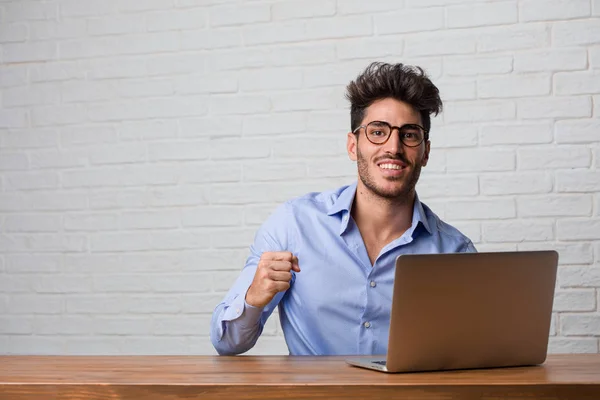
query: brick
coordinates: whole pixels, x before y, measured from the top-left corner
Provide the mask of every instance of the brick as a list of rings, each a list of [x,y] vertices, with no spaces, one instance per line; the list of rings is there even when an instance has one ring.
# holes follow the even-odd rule
[[[245,182],[266,181],[278,181],[282,180],[287,181],[291,181],[304,178],[307,174],[307,168],[306,163],[291,162],[279,163],[267,162],[269,163],[259,162],[248,162],[243,165],[243,179]]]
[[[201,313],[206,311],[204,310],[212,310],[224,299],[222,294],[207,293],[209,294],[186,294],[181,297],[181,302],[182,312],[186,314],[196,314]]]
[[[600,191],[600,176],[596,170],[575,170],[571,171],[556,171],[556,190],[559,192],[568,192],[591,193]]]
[[[403,10],[400,12],[394,12],[378,14],[373,16],[375,25],[377,29],[378,34],[390,34],[439,30],[444,28],[444,8],[429,8],[424,10],[417,9],[415,10]]]
[[[45,41],[77,38],[86,36],[87,30],[86,21],[81,19],[65,19],[67,20],[55,21],[55,20],[31,22],[29,25],[29,36],[31,41]]]
[[[181,312],[181,303],[178,297],[171,295],[153,295],[150,296],[146,295],[143,296],[129,297],[124,308],[128,313],[137,314],[157,314],[162,313],[175,314]]]
[[[242,47],[242,34],[239,28],[220,28],[220,29],[185,31],[181,32],[181,48],[184,50],[201,50],[225,48],[238,47]]]
[[[594,119],[590,119],[586,120],[567,120],[557,121],[555,125],[556,135],[556,143],[593,143],[598,141],[600,130],[600,120]]]
[[[31,294],[32,288],[33,283],[32,282],[34,275],[30,274],[2,274],[2,278],[0,281],[0,289],[3,293],[7,294],[14,293],[20,293]]]
[[[595,16],[600,16],[600,4],[599,0],[592,0],[592,15]]]
[[[26,41],[28,37],[27,25],[20,23],[9,23],[0,27],[0,37],[2,37],[2,43],[21,42]]]
[[[444,59],[444,72],[450,76],[464,76],[490,74],[502,74],[512,72],[513,56],[454,56],[450,55]]]
[[[518,18],[517,5],[515,1],[504,2],[477,4],[462,5],[446,7],[446,28],[462,28],[480,26],[487,26],[509,24],[517,23]]]
[[[312,40],[336,38],[344,38],[366,36],[372,36],[374,29],[372,19],[366,19],[361,16],[339,16],[334,18],[322,18],[308,19],[306,22],[306,39]]]
[[[12,192],[14,193],[8,193],[0,194],[0,210],[3,212],[19,211],[28,209],[28,204],[25,203],[26,196],[24,196],[24,193]],[[29,195],[31,193],[26,193]]]
[[[185,142],[168,142],[152,143],[148,145],[148,157],[150,161],[172,161],[195,160],[199,160],[208,159],[210,152],[210,145],[209,141],[201,141],[193,142],[187,141]]]
[[[117,134],[115,126],[98,124],[99,125],[84,125],[61,128],[60,135],[60,143],[65,147],[69,148],[79,146],[93,145],[107,143],[115,143],[117,140]]]
[[[280,3],[274,3],[271,7],[272,18],[274,21],[304,18],[320,17],[333,16],[336,12],[336,3],[332,0],[319,1],[315,0],[303,1],[296,0]],[[340,14],[345,14],[342,10]]]
[[[62,312],[62,304],[63,302],[60,295],[55,296],[53,295],[42,295],[36,294],[32,295],[28,294],[26,295],[13,295],[9,296],[10,312],[14,314],[58,314]]]
[[[517,165],[518,169],[523,170],[542,169],[542,170],[566,168],[578,168],[589,167],[591,164],[591,157],[590,150],[584,147],[566,146],[552,147],[530,149],[523,149],[517,150]]]
[[[60,231],[62,224],[62,219],[60,215],[44,214],[22,214],[20,215],[7,215],[4,220],[4,228],[6,232],[53,232]]]
[[[51,150],[43,150],[41,151],[32,152],[30,156],[31,160],[31,167],[35,169],[47,169],[45,168],[59,169],[77,167],[83,167],[87,165],[88,159],[86,152]]]
[[[13,107],[41,105],[60,103],[61,96],[60,87],[55,84],[33,84],[35,85],[8,88],[3,91],[3,105],[6,107]]]
[[[117,314],[122,313],[125,309],[124,299],[116,296],[107,296],[104,294],[92,294],[88,295],[73,295],[65,296],[65,310],[69,315],[86,314],[94,315]]]
[[[28,112],[24,109],[17,109],[14,108],[10,109],[0,109],[0,129],[5,128],[24,128],[27,126],[28,116]]]
[[[139,275],[141,274],[106,274],[98,275],[93,275],[92,282],[93,280],[93,291],[99,293],[111,293],[111,297],[113,293],[127,293],[128,295],[131,293],[147,293],[152,289],[147,274]]]
[[[525,217],[580,216],[591,216],[592,210],[592,197],[589,195],[546,195],[543,197],[521,197],[516,199],[517,203],[517,209],[519,217]]]
[[[519,118],[524,119],[559,118],[568,118],[591,117],[592,109],[592,103],[590,97],[586,96],[565,96],[561,97],[548,97],[520,99],[517,100],[517,114]]]
[[[524,173],[520,172],[508,174],[504,173],[498,174],[485,174],[480,176],[480,182],[481,194],[486,195],[500,195],[523,194],[548,193],[552,191],[553,181],[550,175],[542,173]]]
[[[29,317],[13,316],[2,316],[0,319],[0,333],[4,335],[5,334],[31,334],[35,332],[34,325],[34,318]]]
[[[502,120],[511,120],[515,118],[516,114],[516,110],[515,103],[510,100],[479,100],[475,101],[461,101],[447,102],[445,106],[444,117],[445,122],[470,122]]]
[[[354,180],[356,177],[356,165],[347,158],[349,157],[341,157],[343,158],[327,159],[316,159],[308,161],[308,177],[312,178],[337,177],[342,177]]]
[[[307,39],[306,26],[304,21],[291,20],[293,21],[276,22],[265,24],[250,25],[244,28],[242,35],[243,35],[243,40],[245,45],[253,45],[266,44],[281,43],[298,42]]]
[[[119,224],[122,230],[147,229],[155,229],[178,228],[180,225],[179,211],[166,210],[168,211],[159,210],[161,211],[129,211],[120,213]]]
[[[0,171],[12,171],[25,170],[29,169],[29,161],[27,155],[23,153],[0,153]]]
[[[338,103],[343,97],[339,92],[338,88],[320,88],[316,89],[304,90],[290,92],[275,93],[270,96],[273,107],[273,111],[292,111],[315,110],[323,111],[336,108]]]
[[[265,158],[270,156],[271,150],[269,146],[270,142],[269,140],[257,139],[253,138],[251,139],[224,139],[211,141],[211,151],[210,149],[211,159],[218,160],[226,160],[231,159],[235,160],[240,159]]]
[[[488,242],[514,242],[531,241],[535,242],[544,241],[549,241],[554,239],[553,225],[553,221],[537,220],[511,220],[513,221],[493,222],[482,222],[483,241]]]
[[[1,138],[3,141],[2,145],[3,149],[26,149],[41,148],[54,147],[58,145],[58,135],[56,131],[52,129],[28,129],[26,130],[14,130],[5,134],[3,134]],[[2,115],[0,112],[0,120],[2,119]]]
[[[142,15],[129,14],[127,15],[112,15],[104,17],[94,18],[87,19],[87,33],[92,36],[103,35],[117,35],[146,32],[146,16]],[[150,24],[151,15],[147,15],[149,26]]]
[[[302,87],[303,83],[303,71],[299,69],[281,69],[283,68],[270,69],[264,68],[266,69],[254,70],[249,70],[240,74],[239,82],[240,90],[244,92],[278,90],[283,90],[298,89]]]
[[[145,58],[143,73],[137,75],[159,76],[166,75],[170,77],[174,75],[193,74],[198,74],[205,71],[207,61],[205,56],[196,52],[191,53],[176,54],[159,54],[150,56]],[[137,68],[132,68],[131,72],[132,72]],[[184,31],[182,35],[186,34]]]
[[[271,111],[271,102],[269,97],[260,95],[216,95],[210,97],[210,113],[218,115],[241,114],[252,114]]]
[[[91,291],[92,285],[92,280],[90,276],[82,275],[69,275],[65,274],[55,275],[46,275],[36,274],[35,279],[33,282],[33,288],[35,292],[42,293],[64,294],[69,293],[86,293]]]
[[[193,96],[162,98],[134,99],[117,102],[95,103],[87,107],[89,118],[93,121],[101,122],[114,121],[156,118],[168,118],[190,116],[198,116],[204,114],[208,111],[209,104],[208,96],[201,95]]]
[[[566,336],[581,335],[597,335],[600,330],[600,314],[596,313],[584,313],[580,314],[561,314],[561,333]]]
[[[366,2],[359,0],[338,0],[337,5],[338,12],[343,15],[352,14],[377,13],[388,11],[394,11],[402,7],[397,1],[391,0],[386,0],[374,2]]]
[[[592,69],[600,69],[600,46],[597,46],[593,47],[589,47],[589,58]],[[583,48],[582,51],[584,51]],[[1,83],[1,78],[0,81]]]
[[[213,74],[206,74],[190,76],[188,75],[174,82],[173,85],[177,94],[194,94],[201,93],[205,94],[210,93],[237,93],[239,86],[238,80],[239,82],[238,74],[234,73],[217,73]]]
[[[94,232],[98,231],[117,230],[119,226],[119,219],[117,214],[113,213],[91,213],[88,212],[84,213],[69,213],[64,216],[64,229],[67,231],[87,231]]]
[[[223,207],[205,206],[191,209],[181,210],[181,222],[183,227],[229,227],[242,225],[243,219],[243,213],[241,208],[235,207]]]
[[[165,10],[170,9],[174,6],[172,0],[130,0],[124,3],[117,1],[118,10],[126,12],[132,12],[152,10]]]
[[[21,65],[0,65],[0,88],[7,88],[17,86],[22,86],[28,84],[28,70],[27,66]]]
[[[149,13],[146,16],[146,22],[148,31],[169,31],[195,29],[202,29],[206,27],[208,15],[206,9],[188,9],[186,10],[180,10],[164,11]]]
[[[134,251],[155,250],[201,249],[209,247],[209,235],[206,233],[191,231],[180,232],[180,231],[154,231],[149,233],[145,232],[127,233],[103,233],[91,236],[91,250],[101,252]]]
[[[199,271],[216,271],[233,270],[238,271],[243,267],[248,256],[248,248],[242,250],[236,249],[203,250],[185,253],[181,253],[181,269],[186,272]],[[202,259],[203,263],[198,263],[198,259]]]
[[[240,163],[228,161],[230,162],[225,162],[193,163],[187,163],[183,165],[181,169],[180,182],[184,184],[215,183],[226,182],[238,182],[242,180],[242,167]]]
[[[14,172],[5,174],[6,183],[9,190],[25,190],[48,189],[59,188],[59,175],[55,172]]]
[[[232,137],[241,136],[243,116],[239,115],[220,115],[212,117],[192,118],[179,119],[180,136],[186,138],[196,138],[209,136],[216,140],[231,140],[227,137]],[[243,110],[243,105],[240,103],[240,110]]]
[[[142,163],[146,160],[146,150],[144,147],[137,144],[127,144],[123,145],[119,145],[101,146],[95,147],[89,151],[89,162],[94,165],[115,164]]]
[[[151,331],[154,323],[152,319],[142,317],[124,316],[118,317],[99,317],[94,319],[93,328],[93,333],[107,335],[138,335],[145,334]]]
[[[275,205],[250,205],[244,208],[244,225],[249,226],[257,226],[262,225],[271,214],[272,214],[276,207]]]
[[[452,149],[447,151],[446,158],[448,171],[455,172],[488,171],[507,171],[515,169],[515,155],[513,151],[509,150],[466,150]]]
[[[477,93],[476,82],[469,80],[461,80],[454,79],[450,80],[445,80],[437,81],[436,85],[440,91],[440,95],[443,101],[454,100],[472,100],[477,98]]]
[[[206,327],[210,326],[210,314],[206,315],[196,316],[193,319],[186,315],[168,316],[162,316],[155,319],[154,328],[152,332],[155,335],[165,335],[169,336],[186,335],[190,335],[195,336],[202,332],[206,332]]]
[[[104,336],[96,335],[92,337],[71,337],[66,340],[64,354],[69,355],[87,355],[85,356],[94,355],[114,355],[123,354],[123,351],[121,347],[122,338],[117,336],[109,337],[111,336]]]
[[[563,1],[565,0],[526,0],[519,3],[519,11],[520,21],[524,22],[539,21],[564,20],[591,16],[590,3],[588,0]]]
[[[272,141],[273,153],[273,159],[282,159],[299,158],[303,159],[317,157],[338,156],[344,152],[344,146],[339,139],[331,138],[309,137],[297,137],[295,138],[281,137]]]
[[[419,181],[417,189],[420,197],[425,198],[445,197],[460,196],[477,195],[479,191],[477,176],[457,176],[450,181],[446,176],[438,176],[428,175],[422,177]]]
[[[588,243],[546,243],[544,244],[538,242],[534,243],[520,243],[518,247],[518,251],[539,250],[556,250],[559,254],[559,264],[564,265],[590,264],[593,260],[593,254],[591,245]]]
[[[182,355],[191,354],[188,337],[157,337],[127,336],[122,339],[122,344],[123,348],[127,349],[127,354],[138,355]]]
[[[458,124],[456,125],[452,125],[434,126],[430,133],[430,139],[432,143],[432,147],[435,149],[442,148],[460,148],[477,146],[478,140],[478,131],[477,127],[470,124]]]
[[[194,206],[208,203],[207,193],[204,188],[190,185],[185,188],[175,187],[156,187],[146,190],[134,189],[136,190],[126,189],[92,192],[89,199],[90,208],[100,210],[107,209],[111,210],[114,209],[133,208],[150,206],[155,207],[188,206]]]
[[[541,122],[527,123],[520,122],[500,125],[485,125],[481,128],[480,143],[484,145],[526,144],[551,143],[553,139],[552,125],[548,122]]]
[[[548,50],[539,50],[515,53],[514,56],[514,70],[518,72],[562,71],[573,70],[579,70],[586,69],[587,65],[587,57],[586,50],[582,48],[568,48],[564,49],[556,48]]]
[[[62,255],[57,255],[45,254],[41,255],[37,254],[11,254],[6,256],[6,271],[14,273],[45,272],[45,273],[56,272],[60,270],[63,263],[62,259]]]
[[[501,219],[512,218],[516,217],[516,210],[514,201],[511,199],[499,199],[497,200],[473,200],[451,201],[446,201],[447,204],[448,216],[455,220]]]
[[[593,113],[595,117],[596,117],[600,116],[600,96],[594,96],[593,98],[594,108]]]
[[[40,4],[32,1],[20,1],[18,2],[6,2],[4,9],[4,17],[6,22],[18,22],[27,21],[46,20],[57,19],[58,15],[58,3],[44,3]]]
[[[133,121],[121,123],[118,127],[119,135],[119,139],[122,141],[126,141],[130,140],[135,141],[148,141],[156,139],[164,139],[176,137],[179,129],[177,121],[173,120],[151,120],[149,121]],[[184,121],[180,121],[181,124]]]
[[[250,24],[270,21],[271,13],[269,5],[259,4],[251,4],[239,6],[241,5],[232,6],[228,5],[211,8],[209,17],[211,26],[216,26],[214,27]]]
[[[596,240],[600,239],[600,219],[562,219],[557,221],[557,227],[558,239],[563,240]]]
[[[562,290],[558,289],[555,294],[553,310],[559,312],[591,311],[595,311],[596,301],[595,291],[593,289],[575,290]]]
[[[437,33],[420,33],[412,35],[406,37],[405,42],[405,56],[428,56],[453,55],[474,53],[476,50],[477,38],[473,35],[468,35],[461,32],[457,33],[448,30],[442,37]]]
[[[59,192],[54,191],[48,192],[36,192],[29,195],[28,199],[31,209],[35,209],[37,211],[57,211],[78,210],[87,209],[88,198],[86,193],[76,191],[62,190]]]
[[[459,4],[464,3],[470,0],[408,0],[406,5],[410,8],[424,7],[428,7],[441,6]]]
[[[594,288],[600,286],[600,269],[596,266],[592,267],[588,266],[569,266],[559,268],[558,273],[558,280],[560,287],[565,288],[573,287],[576,288],[580,287],[583,288]]]
[[[74,104],[69,105],[63,104],[60,105],[54,105],[35,107],[31,108],[31,124],[35,127],[76,124],[85,122],[87,119],[87,114],[84,105]]]
[[[557,337],[555,338],[550,338],[549,340],[548,353],[553,354],[563,354],[598,353],[598,340],[594,338],[567,338]]]
[[[596,93],[600,92],[600,71],[594,71],[590,72],[570,72],[558,73],[554,75],[554,92],[558,95],[596,94]]]
[[[235,229],[231,229],[215,231],[211,232],[211,247],[217,249],[247,249],[253,242],[255,235],[255,229],[241,229],[237,228]],[[218,285],[213,289],[219,290],[218,286],[221,281],[221,285],[223,280],[220,279],[214,284]],[[227,290],[222,287],[221,289]],[[233,284],[233,281],[229,282]]]
[[[477,83],[477,92],[480,98],[488,98],[521,97],[545,95],[550,94],[551,88],[551,82],[550,75],[543,73],[541,74],[532,74],[514,75],[500,76],[480,78]]]
[[[3,348],[8,350],[6,350],[5,354],[26,355],[50,355],[63,354],[65,338],[48,336],[40,336],[34,335],[30,336],[20,335],[7,335],[3,337],[6,339],[7,346]]]
[[[331,50],[340,60],[359,59],[370,59],[395,55],[403,53],[404,41],[402,37],[398,36],[391,36],[379,37],[369,38],[361,38],[339,39],[336,43],[335,51]],[[362,1],[361,4],[368,4]]]
[[[477,39],[477,50],[480,52],[490,52],[511,51],[525,49],[546,47],[550,42],[549,28],[543,25],[534,24],[536,25],[526,25],[516,28],[514,26],[508,27],[491,28],[481,32]]]
[[[557,22],[552,25],[552,44],[557,47],[597,44],[600,33],[600,25],[597,19],[582,19],[584,20]]]
[[[115,1],[107,1],[99,3],[92,0],[66,0],[61,3],[60,11],[60,15],[64,17],[84,17],[88,16],[92,17],[97,15],[114,14],[117,10]]]
[[[74,170],[64,172],[62,176],[62,184],[64,188],[105,187],[142,186],[153,185],[176,184],[179,178],[179,169],[175,166],[168,165],[156,166],[144,164],[137,165],[128,165],[116,167],[109,167],[98,169]]]
[[[289,113],[277,113],[248,116],[244,117],[242,131],[244,136],[265,135],[273,135],[295,133],[300,133],[306,131],[307,118],[305,113],[301,112],[293,112]]]
[[[293,197],[305,194],[310,191],[318,190],[315,184],[287,183],[288,182],[266,183],[261,183],[226,184],[214,185],[210,188],[209,194],[209,198],[212,204],[227,205],[239,205],[281,202],[286,201]],[[269,192],[271,195],[264,195]]]
[[[116,86],[109,81],[83,82],[75,82],[66,82],[61,86],[62,98],[64,103],[81,102],[89,102],[106,100],[110,100],[116,97]]]
[[[206,59],[205,68],[211,73],[220,73],[226,71],[232,71],[243,70],[251,68],[265,67],[268,63],[267,57],[276,58],[270,56],[270,52],[263,48],[253,48],[250,50],[242,48],[237,48],[233,50],[229,49],[216,49],[211,52],[211,57]],[[296,65],[292,62],[288,62],[285,60],[280,60],[275,64],[280,65]],[[315,55],[311,54],[305,57],[312,57]],[[289,55],[292,50],[288,50]],[[283,59],[284,54],[280,55]]]

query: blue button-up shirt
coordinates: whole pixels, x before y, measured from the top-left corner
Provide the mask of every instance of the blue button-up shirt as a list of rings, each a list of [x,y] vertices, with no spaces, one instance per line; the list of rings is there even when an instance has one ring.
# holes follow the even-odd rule
[[[356,183],[332,191],[309,194],[281,204],[257,231],[250,255],[239,277],[222,302],[214,310],[211,325],[211,341],[219,354],[238,354],[249,350],[256,342],[266,321],[275,307],[279,307],[280,320],[290,355],[352,355],[385,354],[387,350],[390,314],[396,257],[401,254],[476,252],[472,242],[455,228],[442,221],[417,197],[414,204],[412,225],[404,234],[384,247],[372,266],[359,230],[350,213],[356,190]],[[291,287],[285,292],[280,292],[264,309],[251,306],[245,302],[245,295],[253,279],[261,253],[270,251],[289,251],[298,257],[301,272],[292,274]]]

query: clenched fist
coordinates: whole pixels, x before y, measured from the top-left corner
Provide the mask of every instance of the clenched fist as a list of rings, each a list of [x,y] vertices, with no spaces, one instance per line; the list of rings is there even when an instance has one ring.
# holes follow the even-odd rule
[[[260,258],[254,278],[247,292],[245,300],[247,304],[256,307],[261,308],[267,305],[274,297],[278,293],[289,289],[292,276],[291,271],[300,272],[297,257],[290,252],[264,252]]]

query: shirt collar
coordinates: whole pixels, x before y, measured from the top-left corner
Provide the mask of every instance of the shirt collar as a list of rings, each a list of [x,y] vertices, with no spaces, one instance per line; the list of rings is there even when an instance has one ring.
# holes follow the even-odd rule
[[[339,195],[330,206],[327,215],[331,216],[341,212],[343,212],[342,222],[340,228],[340,235],[346,231],[350,218],[350,213],[357,187],[357,182],[355,182],[343,189]],[[413,216],[411,228],[409,228],[411,235],[413,234],[419,224],[420,223],[430,234],[432,233],[430,225],[427,219],[425,210],[417,195],[416,194],[413,210]]]

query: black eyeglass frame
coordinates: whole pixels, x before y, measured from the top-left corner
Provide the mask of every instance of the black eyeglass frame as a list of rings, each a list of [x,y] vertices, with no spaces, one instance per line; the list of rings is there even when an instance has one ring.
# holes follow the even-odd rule
[[[402,131],[402,128],[409,127],[416,127],[423,131],[424,135],[422,140],[416,145],[412,145],[405,143],[401,136],[400,137],[401,142],[406,146],[412,148],[420,146],[424,142],[429,141],[429,131],[425,129],[425,128],[418,124],[405,124],[401,126],[394,126],[384,121],[379,121],[375,120],[377,121],[372,121],[365,125],[360,125],[353,131],[354,135],[360,129],[364,129],[365,133],[365,137],[372,143],[378,145],[382,145],[386,143],[392,135],[393,130],[397,129],[399,133]],[[366,128],[370,125],[376,123],[386,125],[390,128],[390,133],[387,137],[385,141],[380,143],[374,142],[368,136]]]

